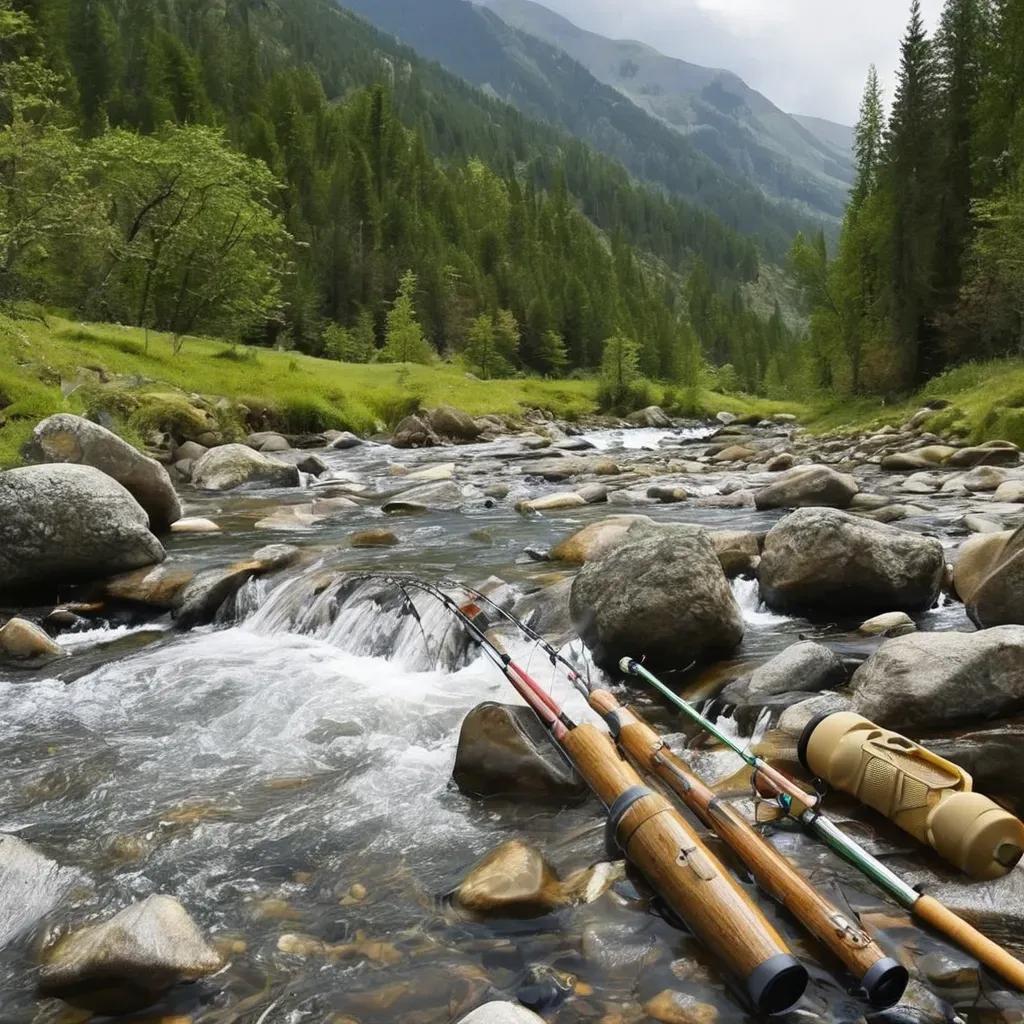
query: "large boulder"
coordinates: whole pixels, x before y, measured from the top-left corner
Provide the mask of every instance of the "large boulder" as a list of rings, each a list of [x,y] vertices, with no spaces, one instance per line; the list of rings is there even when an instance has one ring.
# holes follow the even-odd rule
[[[82,882],[77,872],[63,868],[30,845],[13,836],[0,834],[0,949],[26,933],[54,908],[71,887]]]
[[[969,617],[981,629],[1010,624],[1024,624],[1024,526],[1006,536],[1002,545],[997,542],[1004,534],[981,535],[978,540],[993,539],[993,544],[987,549],[981,546],[969,556],[961,556],[954,570],[954,584],[966,605]],[[972,566],[979,576],[975,586],[968,578]],[[988,565],[984,565],[986,553],[992,559]],[[961,585],[968,591],[967,596],[959,589]],[[960,572],[957,582],[957,568]]]
[[[71,1005],[100,1013],[127,1013],[150,1006],[168,989],[181,982],[197,980],[220,969],[222,961],[183,906],[171,896],[153,895],[119,913],[107,922],[73,931],[44,952],[38,987],[44,996],[60,998]]]
[[[999,531],[979,534],[971,537],[961,545],[957,552],[953,567],[953,582],[956,595],[968,606],[975,593],[985,579],[1004,560],[1011,539],[1017,535],[1012,531]],[[1019,548],[1019,541],[1014,544],[1009,554],[1014,554]]]
[[[466,413],[450,406],[443,405],[431,411],[428,417],[429,426],[437,436],[447,439],[464,442],[471,442],[475,440],[483,433],[483,429]]]
[[[221,491],[242,487],[267,488],[297,487],[300,483],[300,473],[297,466],[287,464],[257,452],[245,445],[232,444],[211,449],[194,464],[191,479],[194,486],[202,490]]]
[[[773,609],[831,616],[873,615],[893,611],[917,612],[929,609],[938,598],[946,569],[944,550],[938,541],[833,509],[809,508],[792,513],[768,532],[758,573],[763,598]]]
[[[51,463],[68,463],[92,466],[114,479],[129,491],[148,514],[151,529],[156,532],[164,532],[182,516],[181,504],[166,469],[157,461],[142,454],[111,431],[86,419],[68,414],[58,414],[43,420],[36,427],[26,453],[30,462]]]
[[[149,529],[149,516],[127,490],[113,478],[92,467],[69,463],[25,467],[0,473],[0,592],[17,588],[86,579],[97,579],[160,562],[166,557],[163,547]]]
[[[814,507],[848,508],[859,489],[853,477],[820,465],[808,465],[795,468],[779,479],[755,494],[755,504],[759,510]]]
[[[570,605],[572,587],[573,583],[572,579],[563,579],[517,601],[512,610],[514,616],[535,632],[561,648],[574,637]]]
[[[689,525],[656,526],[639,523],[619,544],[585,565],[572,586],[571,607],[574,625],[602,668],[614,669],[622,657],[646,658],[653,670],[683,668],[708,654],[733,650],[743,640],[744,620],[709,535],[703,528]]]
[[[533,712],[527,707],[484,703],[473,709],[463,722],[457,750],[453,778],[461,792],[471,796],[504,798],[564,806],[582,802],[589,792],[587,785],[553,745]]]
[[[990,719],[1024,711],[1024,626],[1004,626],[971,634],[941,632],[918,633],[885,642],[857,671],[852,680],[853,710],[883,727],[923,729]]]
[[[971,468],[979,466],[1017,466],[1021,460],[1021,455],[1016,446],[1006,442],[990,442],[978,447],[961,449],[955,452],[948,460],[949,465],[959,468]]]
[[[653,523],[653,519],[640,515],[614,515],[596,522],[575,533],[555,547],[550,554],[551,560],[581,565],[597,557],[621,543],[636,522]]]

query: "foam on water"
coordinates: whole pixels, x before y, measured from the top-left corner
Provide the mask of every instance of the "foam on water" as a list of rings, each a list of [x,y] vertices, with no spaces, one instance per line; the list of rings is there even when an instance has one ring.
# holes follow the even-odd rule
[[[761,599],[759,584],[756,579],[750,580],[739,578],[732,582],[733,592],[739,604],[746,622],[751,625],[764,628],[775,626],[791,621],[788,617],[770,611]]]
[[[593,444],[597,450],[604,451],[615,449],[636,450],[646,449],[659,450],[661,440],[670,438],[682,441],[698,439],[709,436],[713,431],[706,427],[659,429],[651,428],[641,428],[612,431],[603,430],[584,433],[583,438]]]

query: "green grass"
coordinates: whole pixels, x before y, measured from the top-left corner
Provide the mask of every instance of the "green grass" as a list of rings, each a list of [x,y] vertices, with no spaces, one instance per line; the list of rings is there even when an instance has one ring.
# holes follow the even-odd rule
[[[108,414],[124,435],[138,444],[151,432],[186,426],[194,433],[212,429],[229,437],[244,437],[243,406],[276,428],[293,434],[345,428],[363,435],[390,428],[416,408],[451,404],[473,415],[493,414],[518,415],[531,406],[546,409],[561,418],[574,419],[595,411],[596,383],[591,380],[548,381],[536,379],[478,381],[456,366],[351,365],[287,352],[231,346],[220,340],[188,338],[180,354],[174,355],[169,337],[150,331],[147,345],[144,331],[116,326],[76,324],[57,317],[17,320],[0,317],[0,467],[18,464],[24,443],[37,421],[60,410],[90,415]]]

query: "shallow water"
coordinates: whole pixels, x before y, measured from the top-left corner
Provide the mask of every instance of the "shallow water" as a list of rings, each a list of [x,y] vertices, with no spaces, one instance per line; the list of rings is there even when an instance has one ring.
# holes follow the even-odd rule
[[[641,1005],[667,988],[683,991],[716,1008],[722,1021],[751,1019],[723,971],[693,938],[659,918],[641,881],[624,881],[595,903],[532,921],[470,922],[457,917],[443,899],[477,858],[510,837],[540,845],[562,874],[602,859],[602,809],[593,802],[568,812],[469,800],[449,780],[462,718],[481,700],[518,701],[492,664],[468,645],[440,606],[417,597],[418,619],[399,601],[324,587],[339,570],[381,568],[478,582],[495,573],[525,591],[560,578],[559,568],[523,554],[528,546],[542,551],[586,523],[620,510],[732,529],[769,529],[778,514],[671,506],[613,509],[604,506],[542,516],[521,516],[506,502],[488,508],[478,487],[503,483],[524,494],[569,489],[525,480],[519,460],[503,458],[501,443],[410,454],[381,446],[324,455],[332,470],[379,494],[395,488],[394,464],[414,471],[457,459],[466,503],[460,510],[385,521],[403,543],[393,550],[353,551],[346,542],[353,531],[386,524],[376,507],[352,509],[303,532],[256,530],[268,507],[310,498],[310,492],[187,497],[189,514],[216,518],[224,533],[172,539],[171,557],[201,564],[225,564],[269,542],[298,543],[307,560],[278,579],[249,583],[237,601],[238,623],[177,634],[167,624],[122,625],[61,638],[72,657],[60,665],[61,680],[34,673],[0,674],[0,720],[6,769],[0,776],[0,831],[19,835],[83,876],[56,920],[99,919],[152,892],[172,893],[218,939],[233,942],[229,966],[213,979],[177,990],[143,1018],[186,1017],[199,1022],[448,1024],[488,997],[513,997],[533,980],[551,997],[544,1016],[558,1022],[641,1021]],[[776,840],[832,895],[877,916],[882,944],[915,962],[927,956],[965,959],[948,946],[916,930],[856,873],[801,837],[781,832]],[[813,973],[810,992],[790,1020],[858,1021],[866,1007],[846,991],[850,981],[786,914],[761,898],[761,905]],[[737,662],[769,656],[803,635],[848,640],[849,622],[822,627],[763,609],[753,582],[734,584],[749,629]],[[9,1024],[67,1021],[60,1003],[35,1001],[28,943],[0,952],[0,1021]],[[981,989],[966,971],[931,988],[968,1021],[1024,1021],[1024,1002],[988,979]],[[277,948],[286,933],[305,933],[334,946],[370,938],[386,944],[387,954],[303,957]],[[580,721],[591,717],[582,700],[538,653],[521,644],[513,649]],[[742,764],[728,753],[696,743],[689,755],[711,781],[730,789]],[[604,454],[658,448],[665,431],[588,436]],[[925,616],[926,629],[967,629],[962,607],[952,605]],[[658,725],[672,734],[682,726],[662,704],[636,695]],[[755,744],[766,738],[767,717],[745,730],[727,712],[722,725]],[[897,857],[909,846],[881,832]],[[357,882],[368,890],[364,900],[346,897]]]

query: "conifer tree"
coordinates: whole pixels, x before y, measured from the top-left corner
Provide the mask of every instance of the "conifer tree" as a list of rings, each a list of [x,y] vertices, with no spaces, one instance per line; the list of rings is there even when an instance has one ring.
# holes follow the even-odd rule
[[[416,316],[414,299],[417,283],[416,275],[410,270],[402,276],[398,294],[391,309],[387,313],[387,324],[386,339],[382,357],[386,362],[428,364],[434,360],[434,353],[424,335]]]

